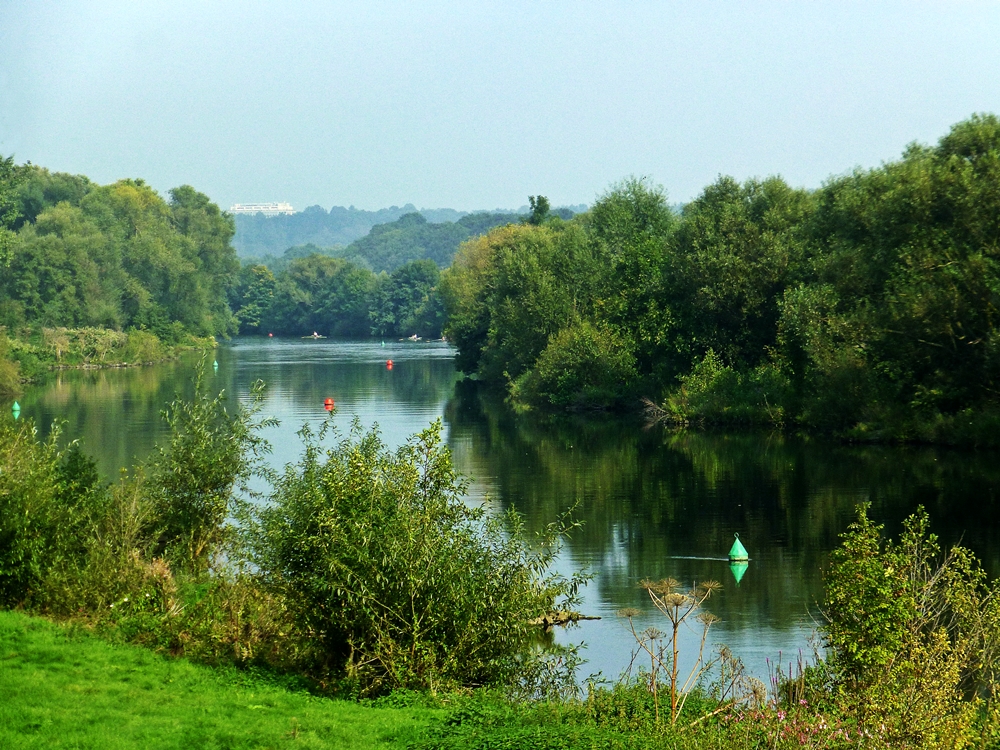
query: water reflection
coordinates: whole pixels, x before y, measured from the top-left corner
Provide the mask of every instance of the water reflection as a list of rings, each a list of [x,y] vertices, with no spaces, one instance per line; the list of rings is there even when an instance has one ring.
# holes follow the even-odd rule
[[[712,579],[723,582],[722,594],[710,600],[710,610],[722,618],[714,638],[735,647],[759,673],[766,658],[808,647],[808,637],[820,620],[823,566],[860,501],[872,503],[871,514],[893,533],[919,503],[928,507],[934,528],[946,542],[962,541],[978,553],[991,576],[1000,571],[996,499],[1000,478],[995,455],[926,448],[852,446],[773,433],[720,433],[647,429],[635,420],[609,418],[544,419],[515,415],[470,383],[459,383],[446,411],[457,464],[477,479],[476,492],[492,494],[502,507],[515,507],[536,530],[577,503],[576,515],[584,524],[569,540],[562,564],[568,569],[586,567],[598,573],[585,599],[588,612],[607,618],[565,635],[564,640],[588,640],[592,667],[616,674],[631,647],[614,613],[621,607],[640,607],[653,625],[652,610],[637,581],[671,577],[683,582]],[[751,562],[738,581],[725,558],[737,532],[750,552]]]
[[[265,435],[275,448],[270,462],[276,467],[298,459],[302,445],[295,433],[305,423],[315,428],[328,417],[323,400],[336,401],[335,423],[345,429],[355,415],[367,427],[377,422],[387,443],[395,447],[442,415],[457,468],[471,478],[473,498],[487,498],[495,509],[516,508],[536,531],[577,503],[576,516],[584,525],[573,533],[558,564],[564,572],[588,567],[598,575],[585,592],[584,611],[605,618],[556,633],[560,641],[586,641],[590,668],[614,675],[627,663],[631,642],[615,611],[623,607],[640,607],[646,614],[640,625],[653,624],[651,605],[635,584],[643,578],[673,577],[685,583],[715,578],[724,585],[707,607],[723,619],[714,632],[715,640],[730,644],[759,675],[766,659],[804,647],[819,618],[823,566],[860,501],[872,503],[872,515],[896,534],[901,521],[921,503],[929,509],[934,529],[947,542],[963,541],[978,554],[991,577],[1000,574],[1000,463],[997,454],[886,446],[853,446],[773,433],[715,433],[646,429],[640,421],[600,416],[554,420],[514,414],[470,381],[457,381],[451,349],[442,344],[240,339],[217,349],[218,372],[209,366],[205,374],[212,386],[244,399],[258,377],[269,383],[263,412],[282,421]],[[22,414],[44,428],[54,419],[66,420],[66,437],[79,438],[108,478],[147,454],[166,434],[158,412],[177,394],[191,395],[198,355],[154,367],[59,373],[21,398]],[[738,584],[726,556],[738,531],[751,560]]]
[[[21,417],[32,419],[43,435],[47,435],[54,423],[61,423],[64,437],[80,441],[85,452],[96,460],[103,476],[115,478],[119,470],[145,458],[156,443],[164,438],[167,432],[159,413],[178,394],[190,398],[194,389],[193,376],[201,356],[189,354],[179,359],[154,366],[100,370],[70,370],[53,373],[41,386],[28,388],[20,400],[22,408]]]
[[[356,415],[366,428],[378,423],[388,445],[397,446],[442,414],[456,378],[451,348],[439,343],[418,344],[320,340],[241,338],[223,345],[207,356],[204,377],[211,389],[226,391],[231,398],[247,399],[253,382],[261,378],[268,384],[263,414],[279,418],[281,425],[265,434],[275,448],[271,458],[277,467],[300,457],[301,443],[295,433],[306,423],[315,429],[329,416],[324,407],[324,398],[333,398],[337,407],[333,422],[345,430]],[[43,385],[29,389],[20,400],[23,418],[33,419],[44,435],[58,419],[68,439],[79,439],[87,453],[95,457],[102,475],[114,478],[120,468],[144,459],[167,434],[160,412],[176,396],[191,397],[202,354],[193,352],[178,359],[150,367],[102,370],[64,371],[52,375]],[[391,371],[384,364],[391,357],[395,363]]]

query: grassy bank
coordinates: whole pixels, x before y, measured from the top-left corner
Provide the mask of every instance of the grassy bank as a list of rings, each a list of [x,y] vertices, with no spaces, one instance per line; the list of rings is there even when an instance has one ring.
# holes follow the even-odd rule
[[[443,711],[420,708],[382,708],[317,697],[233,670],[215,670],[180,659],[166,658],[139,647],[108,644],[77,628],[56,625],[42,619],[10,611],[0,612],[0,748],[261,748],[265,747],[340,748],[405,748]]]
[[[101,328],[62,328],[27,327],[16,331],[7,331],[0,327],[0,394],[17,394],[24,383],[36,382],[51,370],[63,369],[120,367],[149,364],[173,358],[184,350],[212,348],[216,345],[213,337],[201,338],[187,334],[180,328],[167,330],[172,334],[163,338],[147,330],[119,331]]]

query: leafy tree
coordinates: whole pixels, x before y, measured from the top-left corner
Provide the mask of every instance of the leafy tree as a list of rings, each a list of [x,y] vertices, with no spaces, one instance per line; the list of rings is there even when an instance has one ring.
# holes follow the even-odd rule
[[[179,568],[195,572],[204,571],[219,550],[227,530],[225,524],[235,511],[234,490],[246,489],[246,483],[259,469],[259,459],[271,449],[259,435],[260,428],[275,424],[273,419],[257,419],[263,399],[264,385],[260,380],[251,387],[251,405],[237,405],[231,414],[227,408],[224,391],[212,397],[203,388],[204,359],[196,381],[195,396],[191,401],[176,399],[164,410],[163,417],[170,429],[170,443],[160,448],[149,464],[155,503],[155,530],[159,532],[156,549],[160,555],[166,554]]]
[[[929,532],[927,515],[922,509],[908,520],[898,544],[881,539],[882,528],[871,522],[863,505],[857,519],[843,536],[842,545],[832,554],[826,589],[827,637],[830,649],[829,661],[837,702],[857,719],[861,731],[883,746],[931,748],[962,745],[969,738],[976,705],[972,699],[978,685],[995,685],[997,654],[994,635],[1000,617],[995,590],[987,586],[985,574],[969,551],[955,546],[943,557],[937,538]]]
[[[673,315],[663,291],[665,259],[676,220],[668,205],[665,191],[643,179],[628,178],[600,197],[585,220],[590,242],[602,268],[593,275],[599,279],[595,295],[595,313],[598,319],[633,339],[638,371],[644,375],[664,367],[672,341]]]
[[[700,358],[711,348],[726,361],[745,367],[755,367],[775,344],[778,330],[779,302],[788,284],[802,278],[807,245],[803,240],[803,225],[810,215],[812,203],[807,193],[790,189],[779,177],[740,184],[724,176],[684,208],[683,221],[677,231],[675,251],[667,258],[665,290],[688,363],[677,364],[683,373],[693,358]]]
[[[314,305],[313,316],[317,327],[339,336],[366,336],[369,332],[369,317],[376,286],[375,276],[369,271],[352,263],[338,260],[339,266],[323,288],[314,295]]]
[[[437,265],[429,260],[417,260],[400,267],[389,276],[381,276],[373,295],[370,314],[373,335],[403,335],[440,336],[442,321],[442,310],[436,290],[440,276]]]
[[[13,240],[13,236],[10,231],[15,225],[20,216],[21,209],[16,198],[16,190],[23,177],[23,171],[14,164],[13,156],[4,158],[0,155],[0,268],[6,265]]]
[[[225,214],[205,195],[186,185],[170,190],[170,206],[174,227],[193,244],[193,251],[198,260],[199,276],[203,281],[207,295],[207,305],[211,319],[209,325],[213,333],[224,335],[235,332],[236,324],[227,303],[228,290],[235,284],[240,267],[231,243],[235,230],[233,218]]]
[[[9,263],[9,273],[0,285],[6,298],[17,303],[23,310],[32,312],[35,320],[47,326],[98,326],[119,327],[124,321],[114,286],[114,280],[120,281],[120,270],[110,263],[107,239],[80,209],[62,203],[42,213],[36,223],[24,226]]]
[[[279,333],[310,333],[321,330],[325,334],[356,336],[368,334],[368,314],[374,279],[371,272],[342,259],[318,255],[313,255],[293,261],[286,272],[277,278],[272,302],[267,312],[262,315],[262,324],[267,330]]]
[[[270,308],[275,294],[276,278],[265,265],[255,265],[242,266],[236,286],[230,288],[230,305],[238,322],[240,333],[251,333],[259,330],[262,318]]]
[[[343,257],[368,267],[376,272],[385,271],[390,273],[401,266],[416,260],[431,260],[441,268],[449,265],[459,245],[474,234],[485,231],[498,224],[507,223],[511,217],[507,214],[488,214],[470,215],[455,223],[429,223],[420,213],[415,212],[404,215],[394,222],[374,226],[368,235],[353,242],[343,252]]]
[[[542,224],[548,217],[550,213],[550,204],[546,196],[529,196],[530,213],[527,219],[528,224],[538,225]]]
[[[44,168],[29,164],[23,167],[23,179],[17,191],[17,198],[20,204],[20,215],[13,228],[36,221],[39,213],[62,202],[66,202],[73,206],[78,206],[82,198],[90,191],[93,186],[89,179],[81,175],[74,175],[50,171]]]
[[[55,173],[30,165],[18,168],[7,158],[0,169],[0,199],[7,227],[3,227],[4,261],[11,271],[0,275],[0,322],[14,329],[35,323],[50,327],[85,326],[150,330],[168,343],[176,343],[190,335],[226,335],[235,331],[235,321],[228,305],[228,289],[235,283],[238,266],[230,243],[234,226],[207,197],[186,186],[175,189],[169,205],[140,180],[124,180],[109,186],[96,186],[84,177]]]

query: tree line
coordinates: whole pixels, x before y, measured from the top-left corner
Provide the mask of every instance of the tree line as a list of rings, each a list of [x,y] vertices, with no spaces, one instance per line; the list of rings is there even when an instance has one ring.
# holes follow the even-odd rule
[[[239,275],[239,264],[232,246],[234,222],[203,194],[186,185],[173,189],[165,200],[141,180],[126,179],[103,187],[82,176],[57,173],[29,164],[16,165],[12,157],[0,158],[0,393],[16,395],[24,381],[33,379],[55,366],[138,364],[157,361],[174,354],[178,348],[212,346],[216,336],[226,337],[238,331],[238,324],[226,297]]]
[[[12,333],[30,325],[77,328],[146,329],[171,342],[188,334],[200,336],[226,336],[236,332],[236,321],[228,305],[226,292],[239,274],[239,264],[231,245],[234,222],[206,197],[187,185],[172,189],[166,201],[141,180],[125,180],[101,187],[84,177],[52,172],[33,165],[16,166],[8,157],[0,170],[0,204],[4,205],[0,290],[0,324]]]
[[[457,224],[433,225],[414,213],[372,232],[365,246],[388,269],[376,274],[357,260],[292,249],[277,273],[260,263],[240,268],[231,244],[235,223],[193,187],[176,187],[165,201],[138,179],[100,187],[89,180],[0,159],[0,324],[9,332],[30,325],[148,331],[169,342],[183,337],[251,333],[447,337],[455,343],[459,368],[503,389],[518,406],[553,408],[630,408],[643,396],[655,416],[678,422],[783,424],[841,432],[853,437],[993,443],[999,428],[1000,310],[1000,119],[980,114],[954,126],[935,146],[910,145],[899,160],[832,178],[818,190],[794,189],[778,177],[742,182],[722,176],[679,211],[670,207],[662,189],[643,179],[628,179],[602,195],[590,211],[572,217],[551,211],[544,196],[532,196],[528,216],[490,229],[496,215],[470,215]],[[466,240],[444,273],[432,259],[409,259],[397,252],[401,235],[426,233],[441,226],[488,233]]]
[[[248,334],[309,335],[316,332],[326,336],[352,337],[417,335],[426,338],[439,338],[444,322],[444,308],[437,290],[440,272],[433,260],[415,260],[399,267],[390,274],[384,272],[376,274],[364,267],[341,258],[314,253],[305,257],[293,258],[284,269],[275,274],[264,264],[247,264],[241,269],[237,283],[230,291],[230,302],[237,318],[240,332]]]
[[[934,147],[912,144],[897,161],[835,177],[815,191],[792,188],[779,177],[742,182],[722,176],[678,213],[669,207],[664,191],[643,179],[628,179],[602,195],[590,211],[569,221],[553,218],[500,228],[464,244],[440,283],[448,312],[447,335],[457,345],[459,368],[505,388],[514,403],[552,408],[611,407],[633,404],[644,394],[656,415],[675,421],[789,424],[844,431],[851,436],[990,442],[1000,423],[1000,331],[1000,119],[978,114],[954,126]]]

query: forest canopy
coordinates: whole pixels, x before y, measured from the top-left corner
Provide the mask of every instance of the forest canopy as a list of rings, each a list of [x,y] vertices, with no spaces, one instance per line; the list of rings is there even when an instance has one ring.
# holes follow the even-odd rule
[[[236,332],[236,321],[227,303],[227,292],[238,277],[239,264],[232,247],[233,221],[206,197],[189,186],[174,188],[166,201],[141,180],[124,180],[102,187],[81,176],[56,173],[31,165],[16,166],[9,157],[0,171],[0,221],[3,225],[0,289],[0,325],[15,332],[25,326],[100,327],[117,330],[146,329],[169,341],[190,333],[197,336],[226,335]]]
[[[742,182],[722,176],[676,214],[662,189],[643,179],[629,178],[600,197],[590,212],[567,222],[556,219],[497,229],[463,245],[441,282],[448,313],[447,334],[456,343],[460,368],[505,388],[516,403],[553,407],[604,407],[634,404],[642,394],[656,398],[659,415],[677,421],[795,424],[845,431],[856,437],[885,436],[983,443],[1000,428],[1000,119],[978,114],[957,125],[933,147],[911,145],[898,161],[836,177],[814,192],[790,187],[779,177]]]

